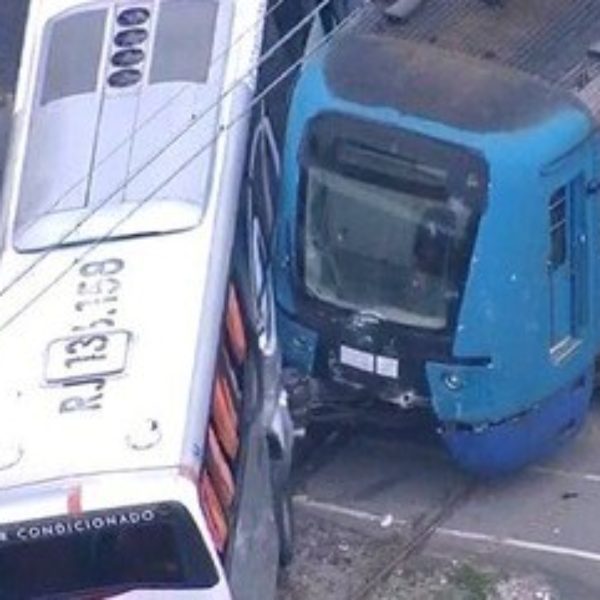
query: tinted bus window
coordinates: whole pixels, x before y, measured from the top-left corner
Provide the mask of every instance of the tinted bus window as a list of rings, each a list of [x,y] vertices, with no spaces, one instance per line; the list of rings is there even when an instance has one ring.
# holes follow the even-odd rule
[[[101,593],[117,593],[139,588],[204,589],[214,586],[218,579],[212,560],[188,513],[179,505],[170,504],[158,506],[136,507],[72,517],[16,524],[0,533],[0,598],[46,598],[50,596],[74,598],[80,594]]]

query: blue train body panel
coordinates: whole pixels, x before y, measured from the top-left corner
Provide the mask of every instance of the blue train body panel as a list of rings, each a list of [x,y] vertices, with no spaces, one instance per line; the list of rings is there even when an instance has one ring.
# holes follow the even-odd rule
[[[483,475],[511,471],[554,450],[582,426],[591,394],[592,370],[600,342],[600,238],[598,202],[590,201],[598,192],[597,121],[583,101],[502,67],[485,82],[487,67],[468,62],[463,74],[456,58],[421,56],[434,51],[353,32],[336,47],[327,46],[306,64],[295,91],[288,125],[281,204],[277,227],[276,283],[285,358],[288,366],[307,376],[349,382],[390,401],[400,397],[404,387],[428,400],[452,455],[464,467]],[[357,309],[345,296],[333,307],[336,290],[309,289],[307,271],[313,268],[308,229],[317,227],[307,205],[311,178],[333,171],[325,152],[341,152],[345,122],[363,146],[347,160],[369,160],[363,130],[399,132],[387,147],[396,149],[406,142],[418,156],[439,155],[436,160],[465,166],[465,197],[485,179],[485,189],[473,192],[472,204],[480,201],[467,267],[452,298],[457,310],[435,331],[437,321],[399,312],[399,318],[387,318]],[[342,219],[332,260],[350,248],[361,261],[360,241],[350,241],[349,217],[331,212],[326,220]],[[429,90],[460,78],[453,108],[422,99]],[[474,102],[463,89],[486,88],[481,98],[493,108],[476,107],[469,123],[459,108]],[[412,86],[410,92],[381,84],[395,63],[404,67],[403,84]],[[354,55],[366,56],[372,50],[381,71],[373,74],[351,63]],[[419,185],[429,182],[440,170],[411,167]],[[459,213],[451,191],[439,201]],[[373,166],[353,162],[356,173]],[[502,106],[513,98],[515,115]],[[527,97],[518,102],[513,95],[520,88]],[[347,201],[350,212],[358,200]],[[330,119],[329,130],[320,123]],[[321,209],[325,201],[313,201]]]
[[[589,371],[575,381],[544,399],[525,413],[500,423],[473,430],[447,429],[442,430],[442,436],[453,458],[466,469],[475,474],[487,477],[505,475],[521,468],[533,461],[546,457],[559,449],[572,439],[582,428],[588,411],[593,379]]]

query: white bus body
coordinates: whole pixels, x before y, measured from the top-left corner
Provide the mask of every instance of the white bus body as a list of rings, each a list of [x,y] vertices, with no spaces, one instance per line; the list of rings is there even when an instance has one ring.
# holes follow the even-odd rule
[[[262,597],[236,568],[276,562],[277,546],[272,531],[282,493],[272,483],[284,480],[290,452],[289,419],[279,383],[279,359],[267,262],[261,255],[261,223],[254,211],[261,198],[248,192],[237,223],[246,232],[247,244],[235,232],[256,76],[255,66],[260,51],[266,0],[31,0],[16,98],[12,141],[5,173],[0,288],[0,598],[58,597],[231,598],[231,588],[247,586],[245,598]],[[235,498],[225,512],[227,532],[218,549],[218,524],[207,516],[206,490],[198,481],[206,476],[208,428],[219,430],[216,383],[224,379],[235,402],[239,450],[216,435],[235,482]],[[150,580],[136,564],[113,579],[107,564],[89,565],[106,556],[144,557]],[[65,562],[77,545],[89,553],[87,566],[68,564],[35,574],[39,565]],[[242,318],[247,353],[236,353],[233,325]],[[259,121],[256,135],[266,139],[250,147],[269,149],[268,123]],[[237,267],[231,260],[234,239],[242,247]],[[146,556],[154,546],[166,552],[173,545],[172,556]],[[212,481],[212,489],[225,493],[224,481]]]

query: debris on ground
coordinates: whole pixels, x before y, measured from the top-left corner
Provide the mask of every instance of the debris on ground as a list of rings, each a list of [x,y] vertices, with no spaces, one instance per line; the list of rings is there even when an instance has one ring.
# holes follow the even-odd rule
[[[322,600],[350,600],[381,567],[382,562],[389,561],[403,542],[398,532],[375,535],[366,530],[350,527],[315,515],[302,513],[297,522],[297,548],[294,564],[282,575],[278,600],[304,600],[311,598]],[[503,568],[489,565],[480,558],[454,558],[426,553],[412,558],[400,567],[365,600],[561,600],[542,575],[537,574],[508,572]]]
[[[395,573],[369,600],[560,600],[548,585],[540,576],[508,574],[489,566],[483,566],[466,560],[458,561],[449,561],[443,557],[421,557],[411,562],[410,566]]]

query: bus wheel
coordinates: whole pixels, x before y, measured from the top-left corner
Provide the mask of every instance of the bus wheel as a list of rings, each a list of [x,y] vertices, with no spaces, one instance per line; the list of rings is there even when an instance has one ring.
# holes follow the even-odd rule
[[[274,516],[279,539],[279,562],[281,567],[287,567],[292,561],[294,553],[294,545],[295,531],[292,500],[288,481],[289,475],[288,470],[284,466],[283,461],[273,461],[273,484]]]

